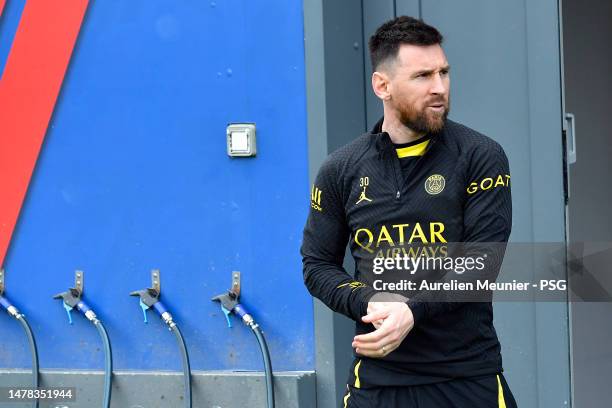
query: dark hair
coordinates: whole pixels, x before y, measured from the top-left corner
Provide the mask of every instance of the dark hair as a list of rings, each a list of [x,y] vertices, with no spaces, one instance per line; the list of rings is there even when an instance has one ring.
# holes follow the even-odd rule
[[[383,23],[370,38],[369,43],[370,56],[373,70],[376,70],[381,63],[390,58],[396,58],[401,44],[406,44],[424,46],[439,44],[443,42],[443,37],[437,29],[427,24],[420,20],[407,16],[401,16]]]

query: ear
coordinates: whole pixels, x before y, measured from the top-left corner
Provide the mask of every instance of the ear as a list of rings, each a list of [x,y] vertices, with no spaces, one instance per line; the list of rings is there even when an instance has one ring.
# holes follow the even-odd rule
[[[372,75],[371,81],[373,90],[378,98],[384,101],[391,99],[389,75],[386,73],[378,71],[375,71]]]

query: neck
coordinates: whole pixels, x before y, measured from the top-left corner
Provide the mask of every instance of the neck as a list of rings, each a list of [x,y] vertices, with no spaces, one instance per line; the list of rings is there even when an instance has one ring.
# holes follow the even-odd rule
[[[404,125],[399,119],[396,115],[390,113],[385,111],[384,114],[384,120],[382,126],[382,131],[387,132],[389,135],[392,142],[396,144],[408,143],[416,140],[424,136],[426,133],[418,133]]]

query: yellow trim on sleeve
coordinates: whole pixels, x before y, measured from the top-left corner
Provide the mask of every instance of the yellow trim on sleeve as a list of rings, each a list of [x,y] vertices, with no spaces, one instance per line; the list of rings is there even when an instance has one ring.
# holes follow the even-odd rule
[[[422,156],[424,153],[429,143],[429,140],[424,141],[415,145],[396,149],[397,154],[398,158],[402,158],[412,156]]]
[[[337,289],[344,288],[342,287],[349,286],[352,290],[352,292],[360,288],[368,286],[366,284],[358,281],[353,281],[347,283],[341,284],[337,286]]]
[[[356,388],[360,388],[359,369],[362,361],[360,360],[359,360],[354,369],[355,378],[355,382],[354,387]]]
[[[350,393],[349,391],[348,393],[344,398],[344,408],[347,408],[348,400],[351,394]]]
[[[498,407],[501,408],[506,408],[505,400],[504,397],[503,392],[503,388],[500,380],[499,375],[497,375],[498,391]]]

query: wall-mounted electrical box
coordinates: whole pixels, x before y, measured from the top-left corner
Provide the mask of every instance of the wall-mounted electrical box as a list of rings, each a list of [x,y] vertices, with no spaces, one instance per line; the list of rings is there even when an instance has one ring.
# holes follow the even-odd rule
[[[252,157],[256,155],[256,128],[254,123],[236,123],[232,124],[229,124],[226,131],[227,139],[227,152],[230,157]]]

